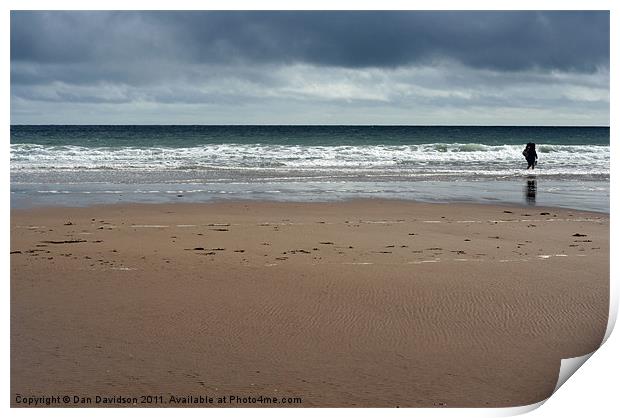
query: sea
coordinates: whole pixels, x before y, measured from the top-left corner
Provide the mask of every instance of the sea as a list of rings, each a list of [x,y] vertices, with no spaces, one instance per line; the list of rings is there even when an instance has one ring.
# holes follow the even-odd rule
[[[610,185],[610,132],[608,127],[371,126],[224,126],[114,125],[110,126],[60,125],[11,125],[10,146],[11,208],[26,208],[40,206],[81,206],[115,203],[208,202],[226,200],[331,201],[366,198],[402,199],[429,202],[466,202],[558,207],[609,213]],[[535,170],[526,170],[527,163],[521,153],[528,141],[536,143],[539,160]]]

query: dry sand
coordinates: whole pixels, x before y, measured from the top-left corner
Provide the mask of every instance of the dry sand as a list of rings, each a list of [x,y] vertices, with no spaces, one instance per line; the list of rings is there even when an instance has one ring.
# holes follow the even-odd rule
[[[367,200],[342,203],[246,203],[101,206],[86,208],[51,208],[13,211],[11,215],[11,399],[16,406],[16,394],[31,396],[67,394],[121,396],[161,395],[166,403],[171,395],[301,397],[303,406],[431,407],[436,406],[515,406],[533,403],[550,396],[557,380],[561,359],[585,354],[599,347],[607,322],[609,294],[609,215],[556,209]],[[235,403],[221,406],[261,406]]]

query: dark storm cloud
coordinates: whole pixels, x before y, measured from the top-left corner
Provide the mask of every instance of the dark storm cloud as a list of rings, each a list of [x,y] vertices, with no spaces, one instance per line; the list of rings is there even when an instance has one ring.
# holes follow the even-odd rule
[[[11,123],[366,123],[433,124],[609,124],[609,13],[584,11],[512,12],[358,12],[354,11],[330,12],[70,12],[12,11],[11,16]]]
[[[353,68],[376,67],[394,67],[419,64],[424,65],[445,61],[457,61],[469,67],[508,71],[519,71],[533,69],[590,72],[609,65],[609,13],[576,11],[520,12],[409,12],[403,11],[377,12],[262,12],[11,12],[11,61],[43,64],[104,63],[125,66],[138,63],[142,66],[157,65],[166,60],[191,63],[252,63],[275,64],[306,63],[311,65]]]

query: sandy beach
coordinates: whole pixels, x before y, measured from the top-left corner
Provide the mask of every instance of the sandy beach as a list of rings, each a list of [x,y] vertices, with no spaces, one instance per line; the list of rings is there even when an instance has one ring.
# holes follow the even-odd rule
[[[170,403],[170,397],[275,397],[291,403],[274,406],[405,407],[519,406],[534,403],[550,396],[556,384],[561,359],[583,355],[597,349],[606,329],[609,299],[609,214],[550,208],[455,204],[428,204],[400,201],[362,200],[336,203],[237,202],[205,204],[108,205],[83,208],[42,208],[11,211],[11,403],[17,407],[16,394],[28,396],[138,397],[138,406],[210,406]],[[162,396],[160,405],[141,403],[141,395]],[[235,401],[214,406],[272,406]]]

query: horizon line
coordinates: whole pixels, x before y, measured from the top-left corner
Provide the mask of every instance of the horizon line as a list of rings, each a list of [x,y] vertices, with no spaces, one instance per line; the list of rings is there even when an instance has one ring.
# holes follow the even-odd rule
[[[66,123],[51,124],[41,123],[11,123],[10,126],[106,126],[205,126],[232,127],[230,126],[249,127],[255,127],[259,126],[266,127],[286,126],[295,127],[322,127],[326,126],[343,127],[542,127],[565,128],[610,128],[610,124],[606,125],[555,125],[551,124],[547,125],[504,125],[460,124],[332,124],[334,123],[326,124],[195,124],[191,123],[171,124],[142,123],[134,124],[116,124],[94,123],[82,123],[78,124]]]

